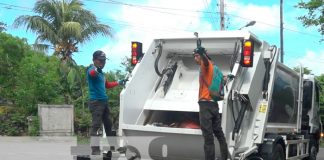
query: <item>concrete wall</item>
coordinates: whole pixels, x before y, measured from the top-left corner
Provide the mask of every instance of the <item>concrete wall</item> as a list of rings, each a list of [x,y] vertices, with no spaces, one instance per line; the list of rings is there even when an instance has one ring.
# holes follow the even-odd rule
[[[38,107],[38,112],[40,123],[40,135],[45,136],[72,136],[74,132],[74,109],[73,105],[47,105],[39,104]]]

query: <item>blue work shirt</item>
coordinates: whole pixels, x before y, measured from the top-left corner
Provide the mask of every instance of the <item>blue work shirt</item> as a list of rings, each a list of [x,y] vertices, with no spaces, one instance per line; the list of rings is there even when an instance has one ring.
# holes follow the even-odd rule
[[[96,67],[93,65],[91,65],[87,70],[87,78],[89,90],[89,99],[92,100],[99,100],[104,101],[108,100],[108,97],[106,93],[106,89],[105,84],[106,82],[104,73],[100,73],[96,71]]]

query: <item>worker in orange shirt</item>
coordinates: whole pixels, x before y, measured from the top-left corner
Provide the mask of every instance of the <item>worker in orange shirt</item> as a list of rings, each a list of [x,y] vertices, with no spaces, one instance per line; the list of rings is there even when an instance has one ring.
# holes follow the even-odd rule
[[[222,160],[226,160],[228,156],[228,149],[226,141],[221,125],[221,119],[220,117],[218,103],[212,100],[209,89],[209,84],[210,86],[213,78],[214,68],[212,63],[209,57],[206,53],[205,48],[199,47],[194,50],[194,58],[196,62],[200,67],[199,80],[199,102],[198,100],[199,108],[199,112],[200,124],[202,132],[204,139],[204,144],[205,160],[215,160],[215,153],[214,134],[219,142]]]

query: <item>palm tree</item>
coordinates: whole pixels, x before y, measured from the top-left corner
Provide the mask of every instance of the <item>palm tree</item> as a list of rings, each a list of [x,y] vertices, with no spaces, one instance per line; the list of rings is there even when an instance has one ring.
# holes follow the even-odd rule
[[[83,8],[83,3],[79,0],[38,0],[34,6],[33,11],[39,15],[32,15],[34,16],[27,15],[19,16],[14,22],[14,26],[17,27],[22,25],[27,26],[27,30],[31,30],[37,34],[37,37],[34,46],[36,48],[45,50],[52,46],[55,50],[54,54],[59,56],[63,60],[72,60],[72,53],[78,51],[77,44],[84,43],[99,34],[101,34],[104,36],[111,36],[111,31],[109,26],[104,24],[100,24],[95,15],[91,12]]]
[[[54,48],[54,55],[58,56],[61,60],[60,70],[62,75],[62,82],[65,86],[63,91],[65,98],[65,102],[69,104],[71,103],[72,95],[76,85],[81,85],[79,69],[72,57],[72,53],[79,51],[77,45],[87,42],[92,38],[100,34],[104,36],[111,36],[111,28],[107,25],[99,23],[95,15],[91,12],[83,8],[83,3],[79,0],[38,0],[32,10],[38,15],[24,15],[20,16],[15,20],[13,25],[16,27],[21,26],[27,26],[27,30],[31,30],[38,35],[33,46],[39,50],[46,50],[50,48]],[[80,86],[81,91],[83,96],[82,86]]]

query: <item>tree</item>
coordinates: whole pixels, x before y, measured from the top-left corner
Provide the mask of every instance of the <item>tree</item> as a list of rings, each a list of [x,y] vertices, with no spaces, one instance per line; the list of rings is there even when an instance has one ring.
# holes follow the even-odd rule
[[[305,74],[311,74],[312,71],[309,69],[307,68],[309,67],[303,67],[304,73]],[[300,67],[295,67],[292,69],[298,73],[300,72]]]
[[[111,30],[109,26],[104,24],[99,23],[95,15],[91,12],[83,8],[83,3],[79,0],[70,0],[66,1],[52,0],[38,0],[34,6],[33,11],[38,14],[33,16],[25,15],[18,17],[14,22],[14,26],[17,27],[22,25],[27,26],[27,29],[36,33],[37,37],[34,46],[35,48],[44,50],[52,46],[55,50],[54,54],[60,58],[61,62],[60,66],[61,80],[64,86],[65,102],[69,104],[72,102],[72,92],[71,88],[74,88],[68,84],[77,78],[73,76],[80,76],[78,67],[76,67],[76,63],[72,57],[72,53],[79,51],[77,45],[88,41],[99,34],[106,36],[111,36]]]
[[[308,27],[313,26],[318,27],[318,31],[319,31],[321,35],[324,35],[324,1],[322,0],[311,0],[307,2],[302,1],[297,4],[298,9],[299,8],[308,10],[308,11],[307,15],[301,16],[297,18],[302,22],[305,27]]]
[[[6,31],[6,29],[7,25],[5,23],[1,22],[0,23],[0,32]]]
[[[122,59],[124,60],[121,62],[122,67],[124,67],[126,72],[127,73],[131,73],[135,66],[134,67],[131,63],[131,58],[126,56]]]
[[[100,34],[107,36],[111,35],[111,31],[109,26],[104,24],[99,23],[95,15],[91,12],[83,8],[83,3],[78,0],[59,1],[61,0],[38,0],[32,10],[39,15],[32,16],[28,15],[19,16],[14,22],[14,26],[17,27],[23,25],[27,26],[27,29],[32,31],[36,33],[37,37],[35,43],[35,47],[43,49],[47,49],[52,45],[55,49],[55,55],[57,55],[63,60],[68,60],[72,59],[72,53],[77,52],[78,50],[77,44],[81,43],[81,44]]]
[[[58,104],[62,104],[65,98],[61,95],[63,88],[59,81],[59,71],[58,64],[60,63],[58,58],[54,56],[47,56],[42,53],[33,51],[29,51],[21,62],[19,67],[18,74],[19,81],[17,82],[17,86],[15,99],[17,106],[25,108],[28,115],[36,115],[37,111],[37,103],[53,104],[52,103]]]
[[[16,92],[17,86],[17,82],[19,79],[17,78],[18,74],[19,66],[21,61],[24,57],[30,48],[27,44],[25,40],[14,37],[12,35],[4,33],[0,33],[0,98],[2,98],[8,101],[15,103],[14,99]]]

